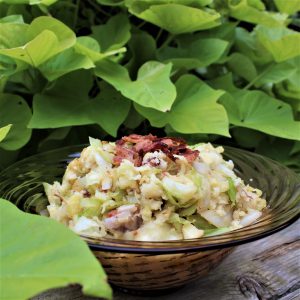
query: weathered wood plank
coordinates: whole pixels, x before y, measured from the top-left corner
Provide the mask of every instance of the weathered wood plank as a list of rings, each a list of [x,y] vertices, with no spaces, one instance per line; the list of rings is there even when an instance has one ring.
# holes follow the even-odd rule
[[[227,257],[217,268],[204,278],[198,280],[171,294],[157,297],[161,300],[177,300],[181,299],[190,300],[204,299],[211,300],[273,300],[277,299],[284,300],[293,300],[300,299],[300,220],[295,224],[280,232],[264,239],[237,247],[232,254]],[[46,292],[34,298],[34,300],[93,300],[97,298],[85,297],[81,294],[80,287],[76,286],[61,289],[57,289]],[[114,300],[149,300],[154,297],[148,297],[134,296],[115,291],[114,296]]]

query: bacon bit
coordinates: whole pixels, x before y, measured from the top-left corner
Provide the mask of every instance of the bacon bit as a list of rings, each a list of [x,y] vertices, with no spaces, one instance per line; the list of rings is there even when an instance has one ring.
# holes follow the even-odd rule
[[[175,138],[169,137],[159,138],[151,134],[144,136],[135,134],[131,134],[133,135],[126,136],[116,142],[116,154],[113,160],[113,163],[118,166],[124,158],[130,161],[136,166],[141,166],[144,155],[149,152],[154,152],[160,150],[167,155],[173,161],[177,158],[173,155],[181,155],[185,157],[187,161],[191,163],[197,158],[199,154],[199,150],[192,150],[187,148],[187,144],[183,139],[179,138]]]
[[[91,196],[91,194],[86,190],[84,190],[83,193],[83,197],[86,198],[90,198]]]
[[[117,210],[115,209],[113,210],[109,212],[108,212],[107,216],[109,217],[113,217],[113,216],[117,215]]]

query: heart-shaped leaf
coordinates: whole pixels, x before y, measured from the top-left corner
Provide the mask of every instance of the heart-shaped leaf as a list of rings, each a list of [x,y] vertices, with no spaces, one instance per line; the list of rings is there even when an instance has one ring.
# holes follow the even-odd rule
[[[108,299],[112,299],[112,292],[107,282],[106,276],[98,261],[89,250],[87,245],[74,233],[63,225],[55,221],[45,217],[25,213],[19,210],[11,203],[0,198],[1,219],[0,220],[1,234],[0,238],[1,242],[1,250],[0,254],[1,268],[0,276],[1,284],[1,298],[8,299],[24,300],[29,298],[44,290],[76,283],[83,285],[83,292],[88,295],[102,297]]]
[[[161,111],[169,110],[176,97],[176,90],[170,79],[171,68],[171,64],[164,64],[154,61],[149,61],[141,66],[138,72],[137,79],[133,81],[130,78],[127,69],[109,60],[103,60],[96,64],[95,74],[103,79],[112,85],[126,97],[143,106],[155,108]]]
[[[184,75],[176,82],[176,86],[178,93],[176,100],[169,112],[163,113],[156,110],[143,107],[136,105],[136,109],[144,116],[149,119],[152,125],[157,127],[161,127],[167,124],[171,125],[172,128],[181,133],[214,133],[229,136],[228,129],[228,121],[226,112],[223,106],[217,103],[217,101],[224,92],[220,90],[214,90],[196,77],[192,75]]]
[[[268,95],[260,91],[244,91],[240,90],[231,94],[224,95],[220,100],[226,109],[230,123],[239,126],[253,129],[267,133],[276,136],[288,139],[300,140],[300,122],[293,119],[293,113],[291,107],[287,104]]]
[[[213,10],[207,11],[203,9],[175,3],[169,3],[156,5],[156,4],[151,5],[148,1],[143,1],[137,0],[135,1],[130,1],[128,7],[130,12],[134,15],[158,26],[168,31],[173,34],[178,34],[192,32],[199,30],[202,30],[215,27],[220,25],[220,14]]]
[[[0,127],[5,126],[8,124],[12,124],[10,129],[5,136],[5,137],[0,143],[0,148],[8,150],[15,150],[20,148],[26,144],[29,140],[31,136],[31,129],[28,129],[27,126],[31,117],[31,111],[28,105],[22,97],[16,95],[8,94],[0,94]]]

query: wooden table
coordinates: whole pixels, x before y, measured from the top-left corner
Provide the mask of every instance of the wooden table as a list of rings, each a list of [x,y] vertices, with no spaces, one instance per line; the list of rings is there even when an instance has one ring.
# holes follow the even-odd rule
[[[255,300],[293,300],[300,300],[300,219],[296,223],[282,231],[261,240],[243,245],[238,247],[214,270],[206,277],[198,280],[171,294],[154,297],[148,297],[134,296],[122,293],[118,291],[114,291],[114,300],[151,300],[155,299],[164,300],[240,300],[246,299]],[[97,298],[86,297],[81,294],[80,287],[69,287],[67,288],[51,290],[33,298],[35,300],[93,300]]]

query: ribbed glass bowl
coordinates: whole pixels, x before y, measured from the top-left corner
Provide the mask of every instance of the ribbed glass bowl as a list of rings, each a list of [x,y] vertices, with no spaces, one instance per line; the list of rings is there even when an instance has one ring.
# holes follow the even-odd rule
[[[287,168],[265,157],[246,151],[225,146],[224,158],[233,160],[236,174],[246,182],[263,191],[263,196],[267,199],[268,207],[262,217],[255,223],[238,230],[215,236],[186,240],[159,242],[142,242],[111,239],[95,239],[82,236],[96,256],[100,260],[108,275],[110,282],[126,290],[159,292],[168,289],[180,286],[200,276],[204,275],[221,261],[231,250],[234,246],[249,242],[265,237],[282,229],[296,221],[300,213],[300,177]],[[71,160],[78,156],[84,146],[79,145],[42,153],[25,159],[14,164],[0,173],[0,197],[9,200],[14,203],[21,209],[28,212],[35,213],[46,207],[47,203],[42,184],[44,182],[53,183],[54,180],[60,181],[67,165]]]

